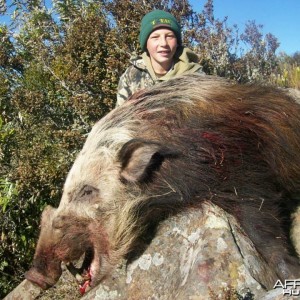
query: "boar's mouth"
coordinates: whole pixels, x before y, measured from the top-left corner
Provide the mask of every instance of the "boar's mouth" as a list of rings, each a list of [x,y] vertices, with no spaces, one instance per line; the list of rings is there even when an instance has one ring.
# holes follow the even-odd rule
[[[66,262],[66,264],[67,268],[74,277],[78,278],[89,269],[92,262],[93,261],[94,253],[92,248],[91,248],[87,250],[84,255],[84,259],[80,268],[75,266],[73,263],[74,262]]]
[[[99,272],[99,263],[97,263],[97,260],[95,256],[94,250],[92,248],[88,248],[84,255],[84,259],[82,263],[81,267],[75,267],[74,263],[72,262],[68,262],[67,261],[66,266],[69,271],[76,279],[79,284],[79,286],[81,294],[84,294],[89,288],[90,287],[94,285],[94,280],[97,275]]]

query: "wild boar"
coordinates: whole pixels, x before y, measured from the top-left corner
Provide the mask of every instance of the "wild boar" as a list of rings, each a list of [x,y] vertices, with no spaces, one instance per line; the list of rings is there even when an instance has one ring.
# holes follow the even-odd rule
[[[41,231],[32,267],[25,277],[45,289],[55,284],[61,273],[60,262],[70,263],[86,254],[81,270],[90,285],[95,286],[135,247],[147,228],[172,214],[190,207],[201,209],[202,201],[211,201],[235,216],[262,256],[282,280],[294,278],[300,275],[298,258],[292,254],[289,244],[289,217],[296,205],[295,194],[300,188],[300,106],[286,92],[273,87],[233,84],[223,79],[209,76],[191,75],[172,80],[136,94],[122,106],[115,109],[95,124],[68,175],[64,186],[62,198],[58,208],[47,207],[42,215]],[[297,242],[300,238],[293,236],[293,241]]]

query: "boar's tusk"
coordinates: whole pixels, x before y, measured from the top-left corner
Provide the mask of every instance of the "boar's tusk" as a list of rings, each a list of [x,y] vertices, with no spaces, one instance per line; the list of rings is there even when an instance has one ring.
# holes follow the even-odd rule
[[[82,296],[83,295],[90,289],[91,274],[90,273],[89,267],[88,270],[85,270],[84,265],[80,268],[76,268],[73,263],[67,263],[66,266],[69,271],[76,279],[79,284],[79,290]]]
[[[91,263],[93,259],[94,254],[92,249],[90,249],[86,251],[84,259],[80,268],[75,267],[73,263],[71,262],[66,263],[66,266],[68,270],[76,279],[79,283],[80,282],[91,279],[90,278],[90,276],[89,271]]]
[[[75,277],[77,281],[82,281],[83,279],[82,275],[81,277],[82,269],[83,268],[76,268],[73,263],[66,263],[66,266],[69,272]]]

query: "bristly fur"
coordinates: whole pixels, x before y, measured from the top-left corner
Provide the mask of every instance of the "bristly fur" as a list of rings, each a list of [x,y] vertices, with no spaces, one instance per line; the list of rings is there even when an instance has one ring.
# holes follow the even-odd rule
[[[105,265],[114,265],[135,246],[136,241],[148,225],[156,222],[161,218],[190,206],[201,207],[201,203],[208,199],[236,217],[261,254],[280,278],[285,279],[299,276],[300,271],[297,258],[289,254],[288,237],[284,227],[289,223],[289,215],[296,204],[295,196],[300,187],[300,105],[284,91],[271,87],[252,85],[237,85],[223,79],[209,76],[191,75],[172,80],[136,94],[126,103],[112,111],[95,125],[69,174],[65,184],[63,198],[54,216],[71,215],[80,223],[82,219],[101,224],[99,231],[106,241],[91,239],[96,249],[102,249],[101,242],[105,244]],[[294,224],[292,233],[296,234],[300,225],[298,214],[293,214]],[[300,249],[299,237],[292,236],[296,249]]]

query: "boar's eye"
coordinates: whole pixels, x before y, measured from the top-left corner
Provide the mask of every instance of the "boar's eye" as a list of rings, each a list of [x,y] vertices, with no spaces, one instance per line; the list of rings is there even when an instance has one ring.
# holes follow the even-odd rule
[[[87,185],[85,185],[80,191],[78,197],[79,195],[78,200],[82,201],[87,200],[91,200],[91,197],[95,197],[99,192],[99,190],[91,186]]]

